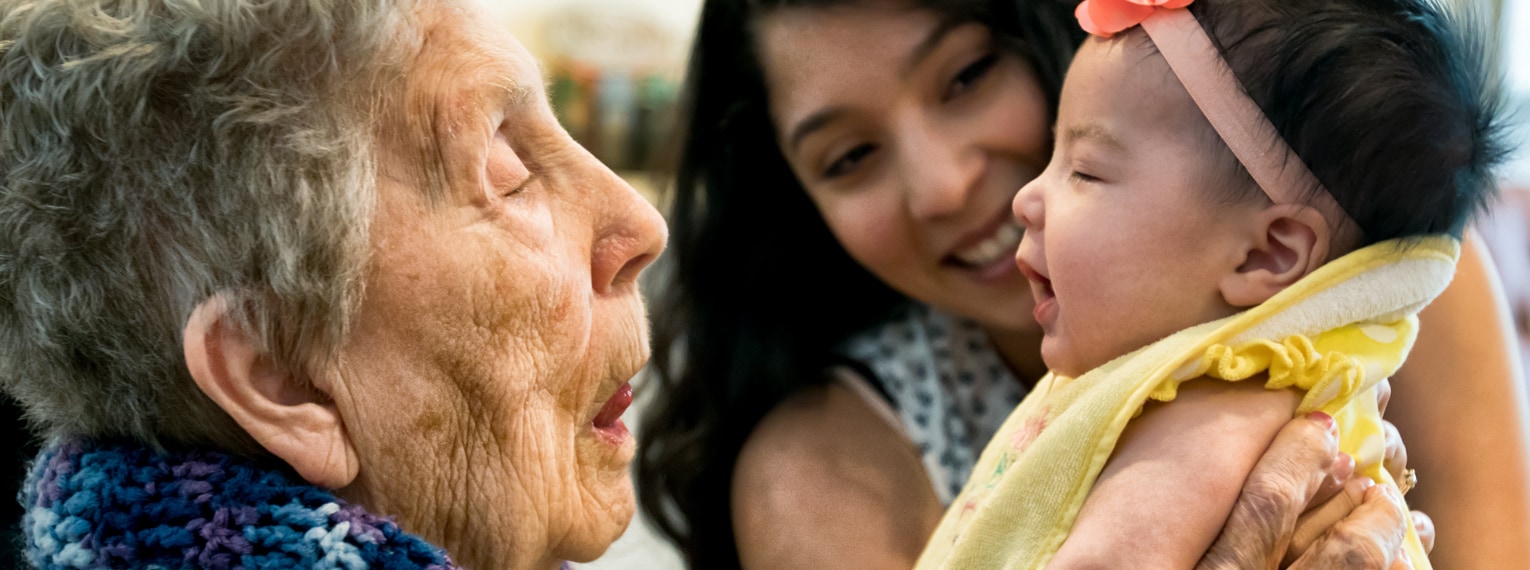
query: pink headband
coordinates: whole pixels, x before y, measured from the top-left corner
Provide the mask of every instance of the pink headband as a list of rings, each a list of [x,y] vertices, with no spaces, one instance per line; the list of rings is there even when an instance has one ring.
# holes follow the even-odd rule
[[[1299,204],[1309,192],[1313,205],[1339,223],[1334,226],[1350,225],[1359,228],[1286,142],[1257,105],[1247,94],[1195,17],[1185,8],[1194,0],[1084,0],[1076,10],[1076,16],[1085,31],[1106,38],[1140,24],[1208,121],[1262,190],[1277,204]]]

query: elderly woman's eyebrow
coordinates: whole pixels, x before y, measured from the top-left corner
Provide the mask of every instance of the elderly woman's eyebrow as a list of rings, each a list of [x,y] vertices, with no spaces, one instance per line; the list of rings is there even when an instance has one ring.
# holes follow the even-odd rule
[[[535,85],[519,81],[508,75],[495,74],[482,88],[479,92],[478,99],[484,106],[491,108],[503,108],[520,107],[536,102],[546,96],[539,96],[538,91],[545,93],[546,89],[538,89]]]

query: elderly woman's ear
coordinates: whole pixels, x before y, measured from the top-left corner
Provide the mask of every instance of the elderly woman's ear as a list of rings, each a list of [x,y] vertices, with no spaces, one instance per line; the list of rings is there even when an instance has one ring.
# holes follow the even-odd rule
[[[317,386],[294,374],[259,347],[260,343],[230,314],[227,295],[219,294],[204,301],[191,313],[183,332],[183,349],[190,374],[203,392],[226,412],[265,449],[285,462],[310,483],[329,488],[344,488],[357,477],[359,460],[335,405],[322,386]]]

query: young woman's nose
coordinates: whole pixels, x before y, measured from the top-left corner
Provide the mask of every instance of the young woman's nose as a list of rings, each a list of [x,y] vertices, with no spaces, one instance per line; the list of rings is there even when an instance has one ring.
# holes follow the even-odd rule
[[[1044,206],[1042,186],[1045,179],[1045,172],[1022,187],[1013,200],[1012,207],[1016,219],[1029,231],[1036,231],[1041,230],[1044,219]]]
[[[983,154],[933,130],[927,129],[910,136],[906,155],[901,157],[910,210],[915,217],[921,219],[936,219],[958,214],[966,208],[973,192],[983,175]]]

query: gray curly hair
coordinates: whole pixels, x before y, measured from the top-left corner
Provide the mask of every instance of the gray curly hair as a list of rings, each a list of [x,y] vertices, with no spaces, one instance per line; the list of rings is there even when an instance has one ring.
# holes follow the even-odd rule
[[[193,308],[214,294],[230,294],[240,323],[288,370],[302,371],[334,357],[359,301],[375,187],[373,114],[382,104],[371,87],[398,75],[399,45],[414,10],[388,0],[0,0],[0,268],[0,385],[50,437],[134,438],[157,446],[210,444],[252,455],[265,453],[190,380],[179,335]]]

